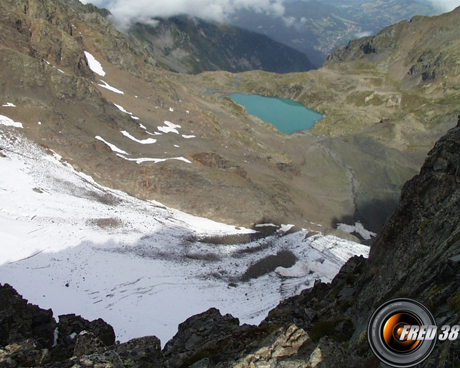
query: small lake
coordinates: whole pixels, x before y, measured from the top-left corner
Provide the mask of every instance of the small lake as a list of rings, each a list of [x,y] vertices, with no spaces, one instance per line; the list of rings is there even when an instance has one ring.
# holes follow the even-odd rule
[[[256,116],[262,120],[275,126],[281,132],[287,134],[291,134],[298,130],[307,130],[312,128],[316,122],[320,120],[323,116],[319,113],[289,99],[266,97],[255,95],[246,95],[239,93],[235,93],[228,96],[235,102],[246,107],[248,114]]]

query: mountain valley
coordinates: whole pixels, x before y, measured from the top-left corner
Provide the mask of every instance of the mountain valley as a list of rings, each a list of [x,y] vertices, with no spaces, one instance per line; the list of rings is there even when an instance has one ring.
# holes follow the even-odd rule
[[[172,48],[157,49],[152,38],[168,39],[167,27],[154,29],[138,24],[135,37],[119,32],[109,21],[109,12],[73,0],[5,0],[0,3],[0,95],[1,233],[6,242],[0,250],[0,284],[10,284],[33,303],[54,310],[57,315],[76,313],[91,319],[102,317],[115,327],[121,343],[103,342],[108,327],[73,316],[54,321],[52,313],[27,304],[9,285],[0,286],[0,364],[57,367],[188,367],[379,367],[366,342],[366,324],[371,312],[383,302],[398,296],[418,299],[430,307],[439,323],[459,324],[458,220],[460,9],[437,16],[417,16],[385,28],[376,35],[356,39],[330,53],[321,69],[282,74],[262,70],[202,71],[219,68],[209,48],[234,30],[225,30],[199,50],[196,29],[186,38],[190,24],[181,18],[163,22],[178,31]],[[292,99],[324,115],[312,128],[287,135],[254,116],[227,96],[235,92]],[[454,367],[459,364],[458,341],[440,344],[424,366]],[[229,52],[218,61],[241,67],[241,54]],[[87,329],[66,330],[66,318]],[[201,29],[208,35],[218,25],[202,22]],[[154,334],[158,337],[127,341],[137,336]],[[256,60],[249,70],[263,63]]]
[[[144,61],[152,57],[147,50],[137,47],[130,38],[116,31],[101,15],[90,8],[73,4],[55,6],[53,13],[42,5],[12,5],[2,4],[5,19],[2,40],[2,100],[14,103],[17,109],[0,108],[2,114],[24,123],[27,136],[59,153],[78,170],[89,173],[101,184],[123,190],[142,199],[154,199],[174,208],[228,223],[247,226],[261,222],[290,223],[305,226],[315,222],[333,229],[339,219],[359,220],[372,231],[377,231],[396,204],[402,184],[416,172],[429,148],[446,130],[458,113],[455,103],[455,89],[445,85],[451,65],[439,79],[417,82],[415,74],[410,77],[416,86],[404,87],[398,77],[388,76],[388,70],[373,62],[358,61],[333,64],[307,74],[280,75],[257,71],[240,74],[241,82],[235,82],[236,75],[224,72],[203,73],[195,76],[171,73]],[[222,96],[235,91],[290,98],[322,113],[324,117],[311,131],[288,136],[277,132],[273,127],[247,114],[244,109]],[[164,159],[183,157],[190,162],[170,160],[159,163],[131,161],[118,156],[96,135],[120,148],[133,158]],[[102,64],[105,76],[93,73],[87,64],[84,51],[88,51]],[[156,128],[166,126],[165,121],[181,128],[164,134]],[[444,89],[453,103],[436,93]],[[420,55],[432,52],[429,48],[417,51]],[[138,140],[156,143],[140,144],[125,134]]]
[[[346,45],[350,40],[366,35],[375,35],[382,29],[397,22],[411,18],[417,15],[434,15],[435,11],[430,5],[417,1],[410,0],[398,1],[391,0],[365,1],[316,1],[292,1],[284,3],[285,11],[282,17],[274,17],[260,12],[245,10],[233,14],[230,19],[231,24],[263,34],[306,54],[315,65],[321,66],[326,56],[338,46]]]

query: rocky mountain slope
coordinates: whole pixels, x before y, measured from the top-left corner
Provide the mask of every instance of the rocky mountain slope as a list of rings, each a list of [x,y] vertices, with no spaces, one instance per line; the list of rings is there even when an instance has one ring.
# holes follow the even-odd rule
[[[281,73],[302,72],[314,69],[314,65],[310,61],[306,55],[290,47],[275,41],[265,36],[229,25],[206,21],[196,18],[183,17],[155,20],[158,24],[154,26],[137,23],[127,32],[142,48],[146,49],[154,56],[157,63],[170,70],[185,73],[199,73],[205,71],[225,70],[231,72],[241,72],[255,69]]]
[[[120,33],[106,20],[104,11],[73,1],[54,0],[45,3],[32,0],[19,2],[6,1],[1,4],[0,61],[1,65],[0,114],[24,124],[27,137],[59,153],[77,169],[89,174],[102,184],[144,199],[154,199],[190,213],[234,224],[250,226],[259,222],[291,223],[311,227],[314,222],[334,229],[337,222],[358,220],[375,232],[394,208],[403,183],[415,173],[430,145],[445,132],[457,112],[454,88],[444,88],[445,78],[410,86],[400,83],[397,78],[374,62],[353,61],[331,65],[314,72],[284,75],[261,72],[249,72],[239,75],[224,72],[204,73],[194,76],[171,73],[157,66],[156,56],[138,45],[129,37]],[[235,91],[291,98],[323,113],[324,117],[309,134],[285,135],[246,112],[242,107],[221,96]],[[441,51],[428,45],[422,52],[437,54]],[[96,73],[90,67],[90,61],[102,64]],[[439,23],[438,18],[426,18],[427,24]],[[449,15],[453,19],[459,16],[455,12]],[[14,104],[17,108],[9,108],[7,102]]]
[[[266,221],[300,223],[321,222],[329,225],[332,213],[340,215],[352,211],[352,198],[345,183],[348,174],[318,147],[308,156],[316,159],[315,164],[331,168],[320,177],[307,168],[301,169],[285,150],[293,148],[290,143],[285,149],[285,137],[266,124],[249,116],[240,108],[227,99],[221,101],[205,93],[207,88],[202,84],[185,85],[178,75],[153,66],[147,51],[138,47],[129,37],[118,32],[99,12],[87,7],[77,12],[64,2],[56,0],[44,3],[36,1],[1,2],[2,29],[0,54],[1,72],[1,115],[24,123],[26,136],[58,152],[77,169],[89,174],[101,183],[145,199],[155,199],[173,207],[218,220],[245,225]],[[102,63],[99,75],[89,68],[88,57]],[[305,138],[293,136],[290,140],[305,143]],[[234,80],[230,74],[225,77],[229,84]],[[296,161],[303,163],[305,159],[297,155]],[[319,216],[302,214],[306,210]],[[115,153],[109,144],[120,148]],[[16,108],[9,108],[7,102],[14,104]],[[181,156],[187,161],[174,159]]]
[[[154,336],[135,339],[123,344],[114,344],[115,338],[112,329],[100,320],[90,322],[74,315],[62,316],[57,325],[50,312],[26,303],[8,284],[0,287],[0,335],[1,339],[0,362],[6,367],[29,365],[48,367],[309,367],[377,367],[381,366],[370,350],[366,339],[367,323],[371,313],[384,302],[395,297],[404,296],[419,300],[430,308],[438,325],[454,325],[459,323],[460,311],[460,275],[458,265],[460,252],[458,210],[460,195],[460,180],[458,175],[460,143],[460,122],[441,139],[430,152],[420,172],[404,186],[399,205],[372,246],[369,260],[359,257],[350,258],[330,285],[317,282],[313,288],[283,302],[269,313],[266,319],[258,326],[239,325],[239,321],[230,315],[223,316],[214,308],[191,318],[179,325],[178,333],[161,350],[159,341]],[[459,365],[459,339],[452,341],[438,342],[434,351],[421,367],[454,367]]]

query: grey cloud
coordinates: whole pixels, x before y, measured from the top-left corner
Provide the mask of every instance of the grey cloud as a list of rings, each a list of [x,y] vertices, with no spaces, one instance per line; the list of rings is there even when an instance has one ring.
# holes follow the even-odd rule
[[[460,0],[430,0],[431,5],[438,11],[441,12],[447,12],[452,10],[459,6],[460,6]]]
[[[131,24],[138,21],[147,22],[153,17],[168,17],[180,15],[188,15],[197,17],[208,20],[225,21],[230,14],[242,9],[250,9],[280,17],[284,15],[284,7],[281,0],[173,0],[140,0],[136,1],[128,0],[80,0],[84,3],[91,3],[97,6],[108,8],[113,15],[115,22],[119,28],[126,29]]]

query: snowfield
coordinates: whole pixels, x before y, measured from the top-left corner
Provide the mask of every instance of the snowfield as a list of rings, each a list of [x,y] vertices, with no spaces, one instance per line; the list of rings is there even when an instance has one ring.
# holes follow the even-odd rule
[[[94,56],[90,53],[86,51],[84,51],[89,67],[93,72],[103,77],[104,77],[106,73],[105,72],[100,62],[96,60]]]
[[[254,230],[237,228],[179,212],[152,201],[141,201],[122,192],[100,186],[87,176],[77,172],[57,155],[38,146],[21,136],[21,130],[3,118],[0,128],[0,235],[0,283],[10,283],[30,302],[46,309],[52,308],[55,316],[75,312],[90,320],[101,317],[113,326],[120,341],[147,335],[157,335],[164,345],[177,331],[177,325],[192,315],[214,307],[238,317],[242,323],[258,324],[279,301],[313,285],[316,280],[330,281],[348,258],[355,254],[367,255],[370,248],[331,236],[312,235],[306,230],[289,234],[290,226],[284,225],[270,236],[255,240]],[[261,271],[266,263],[273,266],[267,274]],[[230,242],[228,235],[241,242]],[[244,237],[253,239],[242,243]]]

